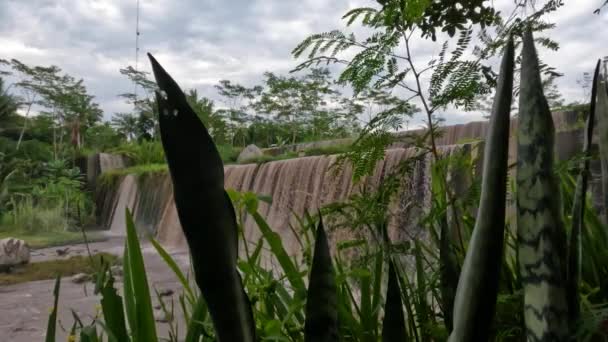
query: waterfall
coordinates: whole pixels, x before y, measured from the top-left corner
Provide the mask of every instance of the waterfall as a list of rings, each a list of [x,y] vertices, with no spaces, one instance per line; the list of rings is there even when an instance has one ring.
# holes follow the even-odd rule
[[[377,163],[373,174],[355,184],[352,179],[352,168],[348,163],[337,169],[335,155],[313,156],[255,164],[225,166],[225,187],[242,192],[249,191],[272,198],[272,203],[260,202],[258,210],[268,223],[281,237],[288,252],[294,255],[300,251],[298,236],[294,235],[291,225],[296,223],[295,216],[302,216],[306,211],[315,215],[318,209],[329,204],[348,200],[351,196],[365,192],[373,192],[389,174],[398,170],[398,166],[404,161],[412,160],[389,207],[388,234],[392,241],[402,241],[418,237],[424,232],[419,221],[426,215],[431,205],[431,154],[420,156],[421,151],[415,148],[407,148],[407,144],[402,142],[387,150],[384,159]],[[98,206],[104,219],[99,221],[115,234],[124,234],[124,207],[133,209],[137,226],[155,235],[163,245],[184,249],[186,245],[175,207],[170,177],[166,174],[131,175],[123,177],[114,185],[103,191],[103,196],[98,194]],[[470,155],[476,162],[469,166],[471,170],[449,170],[449,184],[457,197],[462,195],[480,175],[483,156],[483,143],[453,144],[465,140],[483,139],[487,131],[487,122],[474,122],[467,124],[444,127],[444,135],[437,139],[439,151],[442,155],[453,155],[458,152]],[[561,128],[556,135],[556,153],[559,160],[566,160],[580,151],[582,144],[582,130],[573,128],[579,117],[569,112],[553,114],[556,126]],[[246,217],[243,223],[246,240],[255,243],[261,238],[259,230],[251,218]],[[119,166],[123,160],[100,154],[99,158],[102,170]],[[348,230],[336,230],[329,234],[334,246],[337,242],[353,238],[352,232]],[[595,198],[600,198],[597,194],[599,181],[597,175],[599,168],[592,164],[594,176],[591,187]],[[509,150],[509,163],[516,161],[516,144],[513,138]],[[511,121],[512,135],[517,128],[516,120]],[[475,208],[471,208],[471,215],[475,215]]]
[[[352,180],[352,168],[347,163],[341,168],[336,167],[337,155],[314,156],[270,162],[262,164],[232,165],[225,166],[225,188],[243,192],[249,191],[272,198],[272,203],[260,201],[258,210],[272,228],[281,236],[285,247],[290,254],[300,253],[300,245],[290,226],[296,224],[295,216],[303,216],[306,211],[314,215],[319,208],[331,203],[345,201],[351,196],[365,191],[373,192],[388,175],[396,171],[401,163],[420,154],[420,150],[413,148],[387,149],[385,158],[377,163],[373,175],[366,177],[356,184]],[[179,222],[174,202],[170,177],[165,173],[138,179],[133,175],[124,176],[118,183],[118,191],[114,191],[114,205],[109,222],[110,232],[114,234],[124,234],[124,211],[126,207],[133,210],[137,227],[155,235],[163,245],[183,249],[186,244]],[[430,154],[414,159],[389,207],[388,229],[390,238],[396,241],[410,239],[420,234],[419,220],[424,216],[431,203],[429,175],[431,159]],[[262,237],[254,221],[247,216],[243,224],[247,241],[255,243]],[[329,235],[334,244],[353,237],[349,230],[338,230]],[[446,153],[464,149],[460,146],[447,146],[440,149]],[[466,150],[471,152],[470,145],[462,145]]]

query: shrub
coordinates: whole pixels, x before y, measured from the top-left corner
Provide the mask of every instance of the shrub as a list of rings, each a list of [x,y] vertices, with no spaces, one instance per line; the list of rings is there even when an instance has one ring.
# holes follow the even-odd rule
[[[165,163],[165,158],[162,146],[159,141],[142,141],[140,142],[135,142],[124,144],[116,148],[109,150],[110,153],[116,153],[126,155],[135,165],[152,164],[160,164]]]

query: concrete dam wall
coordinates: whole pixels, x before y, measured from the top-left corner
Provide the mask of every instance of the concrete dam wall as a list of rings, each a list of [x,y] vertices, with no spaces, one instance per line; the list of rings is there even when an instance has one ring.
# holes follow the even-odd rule
[[[225,188],[242,192],[249,191],[272,198],[271,204],[260,200],[258,210],[276,232],[280,234],[288,251],[295,253],[300,250],[290,226],[296,223],[294,215],[303,216],[305,212],[315,213],[318,208],[328,204],[347,200],[350,196],[365,191],[374,191],[383,179],[396,170],[399,163],[421,153],[418,149],[395,148],[386,151],[386,156],[376,167],[373,175],[356,184],[352,180],[352,170],[348,165],[341,169],[332,168],[337,156],[314,156],[257,164],[231,165],[225,166]],[[179,248],[186,246],[173,200],[172,184],[168,173],[119,176],[114,182],[101,184],[96,192],[100,223],[113,234],[123,234],[125,230],[125,208],[132,209],[137,227],[155,235],[161,243],[167,246]],[[423,217],[424,209],[430,206],[429,180],[431,155],[427,154],[413,162],[390,208],[391,216],[389,227],[391,238],[402,241],[406,235],[417,234],[417,220]],[[247,241],[257,241],[261,236],[253,220],[245,216],[244,229]],[[476,153],[475,144],[442,147],[442,153]],[[332,239],[340,239],[339,235],[333,234]]]
[[[410,166],[390,206],[389,235],[395,241],[410,239],[423,233],[420,223],[431,203],[430,188],[430,169],[432,157],[429,153],[420,158],[420,150],[408,146],[406,135],[401,133],[400,142],[386,151],[384,160],[377,164],[373,175],[354,185],[352,179],[352,170],[349,165],[339,169],[332,167],[338,157],[330,155],[305,157],[257,164],[225,165],[225,188],[243,192],[248,191],[273,198],[271,203],[260,202],[259,211],[273,229],[282,236],[284,245],[290,253],[298,253],[300,248],[290,225],[295,224],[295,216],[302,216],[305,212],[316,213],[316,209],[331,203],[346,201],[350,196],[366,191],[374,191],[387,176],[396,171],[401,162],[417,156]],[[133,211],[137,227],[155,235],[160,242],[169,247],[180,248],[186,247],[173,200],[172,185],[169,174],[160,172],[141,175],[126,175],[117,177],[114,181],[97,185],[96,196],[99,224],[107,228],[113,234],[125,234],[125,207]],[[444,127],[444,135],[437,140],[442,154],[465,153],[475,161],[469,170],[459,170],[451,175],[455,194],[467,188],[480,175],[483,156],[483,143],[473,142],[455,145],[465,140],[483,140],[487,131],[488,122],[475,122],[467,124]],[[581,151],[583,136],[579,117],[574,112],[554,113],[556,131],[556,155],[559,160],[567,160]],[[604,207],[600,202],[601,194],[601,170],[599,162],[592,162],[591,192],[597,208],[602,212]],[[258,241],[261,235],[252,219],[244,218],[244,232],[248,241]],[[510,163],[516,162],[516,140],[512,139],[510,145]],[[329,235],[334,242],[345,239],[347,232],[336,231]],[[105,155],[103,160],[106,168],[121,164],[107,159],[121,157]],[[518,124],[512,120],[512,134]]]

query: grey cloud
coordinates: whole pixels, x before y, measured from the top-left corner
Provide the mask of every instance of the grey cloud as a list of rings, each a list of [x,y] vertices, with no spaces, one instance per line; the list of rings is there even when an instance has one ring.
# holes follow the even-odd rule
[[[184,87],[196,87],[203,95],[217,99],[213,85],[219,80],[224,78],[250,85],[260,81],[263,71],[286,72],[297,64],[290,53],[297,43],[310,34],[344,27],[341,16],[350,8],[369,1],[281,0],[241,0],[233,1],[211,0],[141,0],[140,23],[140,69],[149,70],[144,52],[153,52]],[[91,93],[95,95],[109,118],[114,112],[129,110],[129,106],[117,99],[117,94],[132,90],[132,85],[117,71],[121,67],[134,64],[135,20],[135,1],[115,0],[2,0],[0,4],[0,42],[8,47],[0,58],[19,58],[25,63],[43,65],[55,64],[74,76],[84,78]],[[543,52],[544,59],[566,74],[558,84],[568,99],[579,95],[576,79],[593,64],[593,58],[608,54],[605,47],[595,37],[607,35],[608,17],[605,10],[600,16],[590,14],[596,6],[597,0],[569,1],[556,15],[559,27],[552,33],[563,46],[559,52]],[[438,46],[418,41],[415,45],[421,64],[438,52]],[[478,113],[462,113],[454,111],[453,119],[446,115],[447,119],[460,122],[481,117]],[[500,0],[502,6],[511,0]]]

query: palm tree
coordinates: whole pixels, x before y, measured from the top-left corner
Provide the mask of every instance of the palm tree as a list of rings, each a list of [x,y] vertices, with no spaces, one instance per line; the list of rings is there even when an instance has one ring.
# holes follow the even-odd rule
[[[114,128],[128,140],[132,140],[138,137],[139,129],[139,125],[137,117],[129,113],[116,113],[111,120],[111,123]]]

